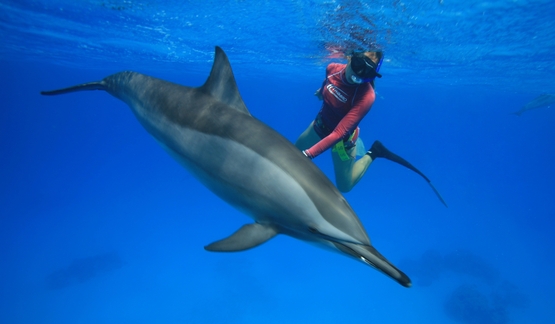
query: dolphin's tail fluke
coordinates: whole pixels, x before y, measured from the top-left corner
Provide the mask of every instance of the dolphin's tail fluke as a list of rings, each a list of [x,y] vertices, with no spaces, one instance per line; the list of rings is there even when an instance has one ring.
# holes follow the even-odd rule
[[[447,207],[448,207],[445,201],[442,197],[438,191],[433,185],[428,177],[406,160],[403,158],[387,149],[380,141],[375,141],[372,146],[368,153],[372,157],[373,161],[376,157],[382,157],[399,164],[413,171],[418,174],[426,180],[433,190],[441,202]]]
[[[56,90],[46,91],[41,91],[42,96],[43,95],[56,95],[79,91],[98,90],[106,90],[106,88],[103,82],[104,81],[98,81],[96,82],[92,82],[78,85],[66,88]]]

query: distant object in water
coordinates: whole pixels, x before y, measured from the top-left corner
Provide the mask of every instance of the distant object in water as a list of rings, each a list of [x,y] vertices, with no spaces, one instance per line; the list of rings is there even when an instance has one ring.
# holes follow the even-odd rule
[[[512,322],[509,317],[509,311],[518,308],[522,309],[528,307],[529,301],[527,297],[523,294],[510,282],[504,281],[490,292],[481,285],[462,284],[451,293],[444,305],[444,309],[448,316],[454,320],[461,323],[478,324],[503,324]]]
[[[492,295],[492,302],[494,307],[513,308],[527,308],[529,305],[529,298],[525,294],[521,292],[517,286],[506,280],[504,280],[493,290]]]
[[[519,110],[511,114],[514,114],[518,116],[519,116],[524,112],[538,108],[546,107],[550,108],[550,105],[555,104],[555,95],[551,94],[542,94],[531,101],[524,106]]]
[[[428,250],[418,260],[404,260],[400,262],[400,266],[410,272],[417,286],[425,286],[423,287],[431,286],[436,281],[440,279],[441,275],[445,270],[444,263],[444,258],[437,250]]]
[[[66,267],[53,272],[46,277],[46,285],[48,289],[59,289],[64,288],[87,281],[103,273],[109,272],[120,268],[123,266],[123,262],[118,253],[106,253],[90,257],[73,260],[71,264]]]
[[[430,286],[444,274],[452,282],[453,274],[457,274],[464,283],[449,294],[444,303],[444,310],[448,316],[457,322],[473,324],[479,323],[488,324],[495,324],[510,323],[509,311],[518,308],[526,308],[529,304],[528,297],[509,281],[501,279],[498,269],[494,267],[481,257],[467,250],[457,250],[444,256],[435,250],[428,250],[418,260],[407,260],[400,262],[400,265],[413,275],[416,285],[421,286]],[[469,285],[469,281],[475,283]]]
[[[107,77],[100,81],[42,93],[44,95],[57,95],[83,90],[104,90],[128,104],[137,118],[149,133],[175,158],[212,191],[221,198],[254,219],[254,223],[245,225],[229,237],[206,246],[205,250],[224,252],[241,251],[255,247],[269,240],[278,234],[286,234],[299,239],[315,243],[355,259],[380,271],[407,288],[411,286],[410,278],[392,264],[373,247],[363,226],[354,211],[336,187],[320,169],[288,140],[266,125],[251,116],[244,103],[238,90],[228,58],[221,48],[216,47],[215,60],[209,77],[203,86],[196,88],[187,87],[133,72],[122,72]]]
[[[454,273],[475,278],[486,284],[491,285],[495,284],[500,277],[499,271],[478,255],[466,250],[457,250],[443,256],[437,250],[428,250],[422,255],[420,259],[414,260],[406,260],[401,262],[401,265],[413,274],[416,283],[421,286],[430,286],[433,282],[437,280],[445,273]]]
[[[494,284],[499,280],[500,276],[499,270],[494,267],[481,257],[467,250],[458,250],[444,256],[443,263],[445,269],[457,273],[470,276],[480,280],[490,285]]]
[[[444,309],[448,316],[459,323],[480,324],[502,324],[509,323],[508,313],[506,308],[493,305],[489,298],[474,285],[464,284],[453,291],[444,304]]]

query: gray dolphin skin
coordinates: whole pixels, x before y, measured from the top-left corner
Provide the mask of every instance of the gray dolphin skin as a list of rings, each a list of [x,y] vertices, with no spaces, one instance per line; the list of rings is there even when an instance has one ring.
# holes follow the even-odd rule
[[[535,109],[544,107],[548,107],[553,104],[555,104],[555,95],[553,94],[542,94],[526,104],[521,109],[517,111],[512,113],[518,116],[527,111]]]
[[[346,200],[333,184],[311,160],[306,158],[292,143],[262,122],[251,116],[240,95],[227,56],[221,48],[216,47],[215,60],[209,77],[202,87],[193,88],[179,85],[134,72],[125,71],[106,77],[102,81],[87,83],[59,90],[40,92],[44,95],[55,95],[84,90],[102,90],[127,103],[141,124],[168,152],[208,188],[222,199],[254,219],[254,223],[245,225],[230,236],[205,247],[208,251],[230,252],[246,250],[257,246],[269,240],[278,234],[284,234],[327,248],[358,260],[382,272],[407,288],[411,286],[410,278],[393,265],[373,247],[361,222]]]

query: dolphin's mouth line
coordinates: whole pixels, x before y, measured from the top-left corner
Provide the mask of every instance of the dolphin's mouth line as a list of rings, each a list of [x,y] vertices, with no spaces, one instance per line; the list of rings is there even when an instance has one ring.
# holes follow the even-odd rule
[[[360,259],[367,264],[379,270],[376,265],[369,260],[362,256],[360,256]],[[382,272],[383,274],[383,271]]]
[[[329,241],[336,242],[340,244],[344,243],[348,243],[363,246],[370,246],[367,244],[365,244],[361,242],[354,241],[343,239],[341,239],[327,235],[319,231],[315,228],[313,227],[309,227],[308,229],[310,233],[316,234]]]
[[[348,254],[357,259],[359,259],[363,262],[372,267],[382,272],[382,273],[386,273],[380,269],[372,262],[353,249],[339,242],[334,242],[334,245],[341,251]]]
[[[339,248],[339,249],[345,253],[349,254],[357,259],[361,260],[361,261],[382,273],[388,276],[392,276],[379,267],[374,263],[368,259],[363,256],[359,253],[353,249],[347,246],[340,243],[338,243],[334,245]],[[368,246],[368,245],[359,244],[359,245]]]
[[[393,265],[371,246],[373,251],[367,251],[370,257],[375,258],[376,263],[373,262],[356,250],[359,247],[350,247],[346,245],[339,243],[334,242],[334,244],[340,251],[349,255],[357,259],[395,280],[399,283],[406,287],[410,287],[411,285],[410,279],[402,272]]]

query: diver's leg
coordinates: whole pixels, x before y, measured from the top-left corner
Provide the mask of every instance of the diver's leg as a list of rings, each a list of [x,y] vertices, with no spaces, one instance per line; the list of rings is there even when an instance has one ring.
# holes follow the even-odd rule
[[[363,176],[370,165],[373,161],[371,157],[367,154],[365,154],[353,164],[352,177],[353,186],[357,184]]]
[[[356,162],[356,146],[346,151],[350,158],[347,160],[342,160],[338,153],[333,151],[331,153],[334,166],[335,176],[337,188],[342,192],[349,192],[360,180],[371,163],[372,161],[371,157],[366,154]]]
[[[320,137],[318,135],[315,131],[313,126],[313,122],[311,122],[307,129],[300,135],[295,144],[295,146],[301,150],[305,150],[310,148],[315,144],[320,141]]]

